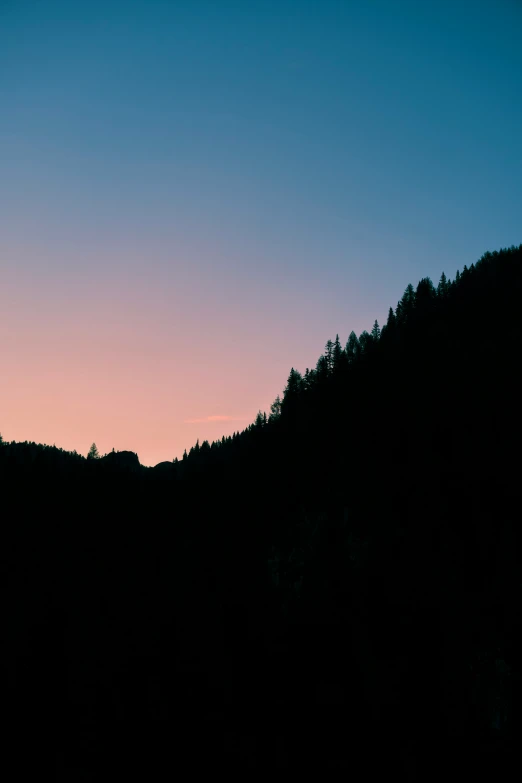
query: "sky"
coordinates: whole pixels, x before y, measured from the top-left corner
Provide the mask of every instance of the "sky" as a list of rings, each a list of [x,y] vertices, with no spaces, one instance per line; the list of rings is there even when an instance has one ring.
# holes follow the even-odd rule
[[[443,270],[450,277],[487,251],[522,243],[522,3],[517,0],[330,1],[200,2],[196,0],[0,0],[0,431],[5,440],[42,442],[86,454],[93,441],[101,452],[129,449],[147,466],[179,457],[194,444],[242,430],[283,391],[291,366],[301,371],[314,366],[327,341],[383,323],[407,285],[429,275],[436,284]]]

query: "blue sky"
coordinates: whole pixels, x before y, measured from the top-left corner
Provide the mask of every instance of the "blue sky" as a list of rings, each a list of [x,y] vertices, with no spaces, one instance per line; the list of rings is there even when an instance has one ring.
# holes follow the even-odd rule
[[[231,410],[188,411],[180,396],[180,419],[255,413],[281,390],[290,366],[313,366],[327,338],[369,328],[376,317],[381,323],[408,283],[429,274],[436,283],[443,269],[450,276],[486,251],[521,242],[522,138],[522,4],[513,0],[490,2],[207,2],[0,0],[0,281],[13,308],[4,314],[4,335],[18,318],[29,324],[38,310],[40,329],[49,329],[49,352],[57,329],[79,313],[112,330],[103,298],[109,298],[129,336],[142,326],[172,337],[172,357],[178,356],[180,330],[188,335],[197,355],[213,340],[213,356],[255,348],[257,355],[252,387],[240,393],[230,387]],[[29,340],[23,365],[34,382],[37,377]],[[179,431],[173,451],[189,446],[192,432]],[[126,360],[138,369],[140,360],[127,345]],[[202,381],[194,370],[193,385]]]

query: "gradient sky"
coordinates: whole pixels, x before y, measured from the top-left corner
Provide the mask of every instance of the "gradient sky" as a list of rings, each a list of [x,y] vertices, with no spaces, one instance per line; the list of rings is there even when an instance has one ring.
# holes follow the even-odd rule
[[[34,440],[85,453],[94,440],[102,454],[113,448],[134,450],[146,466],[179,457],[196,442],[243,429],[282,392],[290,368],[313,367],[327,339],[371,328],[375,317],[382,323],[408,284],[428,275],[437,283],[443,269],[449,277],[490,250],[522,243],[522,4],[518,0],[430,1],[209,2],[165,0],[0,0],[0,431],[6,440]]]

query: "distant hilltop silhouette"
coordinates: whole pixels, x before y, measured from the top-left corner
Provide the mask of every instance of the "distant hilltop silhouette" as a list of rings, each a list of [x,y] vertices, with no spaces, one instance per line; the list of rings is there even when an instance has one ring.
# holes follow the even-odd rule
[[[137,453],[129,451],[113,451],[102,457],[101,457],[99,461],[118,469],[137,471],[141,469],[141,465]]]
[[[155,471],[162,472],[173,471],[174,469],[174,465],[172,461],[162,461],[154,466],[153,468]]]

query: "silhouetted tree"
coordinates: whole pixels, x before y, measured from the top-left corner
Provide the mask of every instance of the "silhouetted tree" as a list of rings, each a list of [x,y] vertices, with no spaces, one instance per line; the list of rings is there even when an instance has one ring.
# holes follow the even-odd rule
[[[355,332],[351,330],[346,346],[345,350],[348,362],[351,364],[356,361],[359,356],[360,350],[360,346],[359,341]]]
[[[282,403],[281,399],[278,394],[272,405],[271,403],[270,410],[271,410],[269,418],[270,421],[278,420],[280,418],[281,412]]]
[[[309,368],[306,368],[303,376],[302,387],[303,391],[306,392],[310,390],[313,384],[313,376],[312,376]]]
[[[284,390],[284,394],[282,404],[282,410],[289,406],[292,406],[299,397],[302,387],[302,377],[300,373],[292,367]]]
[[[420,280],[417,286],[415,297],[415,308],[422,313],[426,313],[431,311],[434,305],[436,297],[436,291],[430,278],[427,277]]]
[[[394,311],[392,307],[390,307],[388,313],[387,322],[383,327],[381,331],[381,339],[384,338],[388,341],[395,332],[396,326],[396,319]]]
[[[100,456],[97,447],[95,443],[93,442],[91,446],[87,455],[87,459],[99,459]]]
[[[362,356],[369,354],[368,353],[371,349],[370,347],[372,343],[372,336],[366,331],[368,330],[364,330],[359,337],[359,344]]]
[[[337,334],[333,345],[332,358],[332,367],[334,371],[338,371],[341,366],[343,357],[343,350],[339,339],[339,335]]]
[[[328,373],[332,372],[333,366],[334,344],[329,338],[325,346],[325,355]]]
[[[402,325],[408,321],[412,314],[415,306],[415,293],[412,284],[408,284],[403,295],[396,308],[396,317],[397,323]]]
[[[443,300],[447,297],[449,290],[449,285],[446,276],[443,271],[438,285],[437,292],[438,296]]]
[[[317,381],[320,385],[326,382],[328,378],[329,374],[329,368],[327,355],[323,354],[319,358],[316,365],[315,372],[315,377]]]

